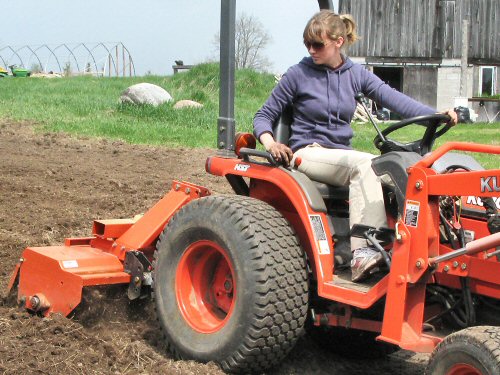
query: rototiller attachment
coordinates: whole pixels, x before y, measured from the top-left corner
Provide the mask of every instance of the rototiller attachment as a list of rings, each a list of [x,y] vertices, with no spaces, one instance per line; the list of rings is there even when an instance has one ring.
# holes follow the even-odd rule
[[[142,285],[151,285],[151,260],[156,240],[168,221],[174,213],[191,200],[209,195],[209,191],[205,188],[188,183],[174,181],[171,189],[161,200],[142,216],[136,219],[97,220],[93,222],[92,237],[78,238],[66,238],[63,246],[29,247],[24,250],[19,262],[16,266],[9,282],[7,294],[18,281],[18,302],[30,310],[41,313],[46,316],[52,313],[60,313],[66,316],[81,303],[82,287],[119,284],[129,284],[128,295],[131,300],[139,297]]]

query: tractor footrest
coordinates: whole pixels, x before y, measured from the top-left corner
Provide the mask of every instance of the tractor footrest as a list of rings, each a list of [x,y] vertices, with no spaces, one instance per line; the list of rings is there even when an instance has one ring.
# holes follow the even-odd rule
[[[39,311],[44,315],[48,315],[52,313],[60,313],[66,316],[81,302],[82,288],[88,286],[119,284],[128,284],[130,280],[130,275],[124,272],[123,263],[114,255],[92,247],[88,244],[69,246],[33,247],[26,248],[22,255],[19,273],[18,300],[32,310]],[[32,301],[40,301],[42,298],[44,302],[43,306],[34,306]]]
[[[353,282],[351,279],[351,269],[346,269],[344,270],[336,270],[333,280],[328,284],[347,289],[349,289],[364,293],[369,292],[371,288],[377,284],[385,275],[385,273],[379,272],[373,275],[368,279],[362,282]]]

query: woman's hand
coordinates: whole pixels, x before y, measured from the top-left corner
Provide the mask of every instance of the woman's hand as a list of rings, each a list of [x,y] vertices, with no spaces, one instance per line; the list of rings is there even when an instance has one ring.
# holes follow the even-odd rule
[[[458,116],[454,109],[449,109],[442,112],[440,113],[450,116],[450,120],[447,124],[450,126],[453,126],[457,124],[458,120]]]
[[[281,162],[286,166],[288,166],[292,160],[293,154],[292,150],[287,146],[281,143],[275,142],[274,142],[269,149],[266,150],[273,156],[273,157],[277,162]]]
[[[267,152],[269,152],[272,156],[277,162],[282,162],[286,166],[288,166],[292,160],[293,154],[292,150],[284,144],[275,141],[270,133],[265,133],[260,136],[259,140],[265,148]]]

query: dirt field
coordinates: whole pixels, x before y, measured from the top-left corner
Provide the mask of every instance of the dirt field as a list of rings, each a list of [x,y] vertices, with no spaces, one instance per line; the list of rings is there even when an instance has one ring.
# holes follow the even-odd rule
[[[206,186],[216,194],[231,191],[225,181],[205,174],[204,163],[211,150],[186,150],[127,145],[120,142],[79,138],[75,139],[61,134],[46,134],[34,133],[31,123],[11,123],[0,120],[0,295],[6,288],[10,274],[25,246],[55,245],[61,243],[64,238],[90,235],[92,219],[126,218],[145,211],[168,191],[173,179],[185,180]],[[189,361],[176,361],[163,351],[150,300],[139,304],[129,304],[123,289],[115,287],[88,291],[84,302],[70,319],[58,316],[42,319],[17,308],[10,299],[0,299],[0,374],[223,374],[215,364],[200,364]],[[277,375],[302,374],[378,374],[383,373],[422,374],[428,356],[401,351],[383,360],[350,361],[331,354],[326,348],[321,348],[305,336],[282,365],[268,373]]]

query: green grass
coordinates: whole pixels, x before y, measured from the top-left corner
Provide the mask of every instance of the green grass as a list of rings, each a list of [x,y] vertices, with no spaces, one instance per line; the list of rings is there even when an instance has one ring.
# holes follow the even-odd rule
[[[481,97],[491,99],[500,99],[500,94],[490,95],[486,94],[482,94],[484,95],[481,95]]]
[[[485,123],[459,124],[452,128],[445,134],[436,140],[433,148],[434,150],[438,147],[448,142],[470,142],[491,145],[500,145],[500,123]],[[373,153],[377,153],[373,145],[373,139],[377,134],[372,125],[366,124],[354,123],[353,126],[355,133],[353,140],[353,148],[362,150]],[[411,125],[402,130],[392,133],[389,137],[393,139],[404,143],[420,139],[424,135],[425,128],[418,125]],[[487,169],[498,169],[500,165],[500,155],[476,153],[468,153],[476,159]],[[383,129],[389,125],[382,124],[379,126]]]
[[[0,117],[15,120],[27,120],[36,122],[38,130],[46,132],[64,132],[80,135],[118,139],[131,143],[161,145],[172,147],[216,147],[216,132],[218,113],[218,99],[219,73],[217,64],[201,64],[188,72],[166,77],[151,76],[131,78],[105,78],[79,77],[56,79],[26,78],[0,78]],[[251,131],[253,116],[265,100],[274,86],[274,76],[267,74],[258,73],[248,70],[239,70],[236,75],[235,117],[238,131]],[[173,97],[175,101],[186,99],[196,100],[205,106],[201,109],[190,109],[174,110],[172,104],[166,104],[158,107],[122,105],[117,100],[124,89],[139,82],[148,82],[165,88]],[[487,124],[461,124],[450,131],[438,141],[437,146],[446,141],[469,141],[488,144],[500,144],[499,123]],[[354,147],[361,150],[376,153],[372,142],[375,132],[371,125],[354,123],[353,127],[356,135],[353,141]],[[405,141],[417,139],[422,127],[414,126],[401,131]],[[498,157],[478,154],[478,159],[489,168],[498,168]]]
[[[79,77],[56,79],[47,79],[35,78],[23,79],[5,78],[0,81],[0,117],[16,120],[32,120],[39,124],[38,129],[45,131],[59,131],[96,137],[116,138],[130,143],[164,145],[171,147],[216,147],[216,132],[218,113],[218,64],[204,64],[196,67],[189,72],[167,77],[150,76],[131,78],[105,78]],[[235,88],[240,94],[236,99],[235,115],[237,123],[242,125],[241,130],[250,131],[253,115],[266,98],[275,83],[268,76],[250,71],[244,70],[238,72],[238,80]],[[186,99],[196,100],[205,106],[201,109],[187,108],[180,110],[173,109],[173,104],[169,103],[158,107],[125,105],[119,104],[118,99],[122,91],[132,85],[141,82],[148,82],[163,87],[172,95],[175,101]]]

